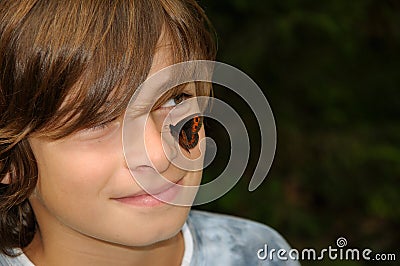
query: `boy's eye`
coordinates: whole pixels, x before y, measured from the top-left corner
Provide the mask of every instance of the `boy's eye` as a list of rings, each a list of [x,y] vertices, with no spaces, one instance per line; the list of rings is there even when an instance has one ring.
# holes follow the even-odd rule
[[[174,107],[185,100],[186,100],[192,97],[193,96],[186,93],[181,93],[170,99],[169,100],[159,107],[160,108],[169,108]]]
[[[96,125],[87,129],[90,131],[98,131],[103,130],[109,127],[111,123],[112,122],[108,122],[104,123],[101,123],[103,124]]]
[[[117,120],[111,120],[91,127],[83,130],[80,133],[81,136],[85,135],[90,136],[94,136],[106,134],[118,127],[119,123]]]

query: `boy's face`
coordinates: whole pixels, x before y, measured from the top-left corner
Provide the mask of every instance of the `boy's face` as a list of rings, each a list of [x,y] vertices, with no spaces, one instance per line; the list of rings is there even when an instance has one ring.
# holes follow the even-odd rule
[[[149,158],[152,163],[138,163],[135,169],[128,169],[124,157],[121,138],[122,132],[122,118],[106,125],[108,126],[84,130],[60,140],[54,141],[39,137],[31,137],[29,141],[37,162],[39,175],[35,193],[29,198],[41,230],[52,230],[59,235],[63,234],[72,237],[88,237],[129,246],[146,246],[172,237],[176,235],[185,221],[190,207],[176,206],[161,202],[145,196],[137,197],[127,197],[145,193],[129,172],[152,176],[158,170],[169,181],[187,186],[196,186],[200,184],[202,171],[191,172],[180,169],[170,163],[164,153],[160,132],[161,128],[160,122],[166,111],[154,110],[149,117],[149,122],[146,126],[146,134],[144,138],[146,143],[147,154],[138,152],[128,159],[140,162],[147,162]],[[164,46],[155,55],[150,75],[165,67],[167,60],[168,51]],[[200,157],[200,151],[198,145],[185,155],[192,158]],[[204,138],[204,132],[203,127],[199,132],[199,139]],[[173,197],[174,191],[169,192]],[[193,87],[192,93],[196,94]]]

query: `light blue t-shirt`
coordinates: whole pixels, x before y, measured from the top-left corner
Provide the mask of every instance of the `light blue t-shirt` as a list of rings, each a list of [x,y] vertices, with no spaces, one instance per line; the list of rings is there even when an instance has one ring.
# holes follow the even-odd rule
[[[275,256],[272,258],[260,259],[258,255],[259,250],[264,248],[266,244],[269,250],[275,249],[276,250],[283,249],[289,252],[290,248],[286,241],[273,229],[265,225],[241,218],[225,215],[217,214],[201,211],[192,210],[182,230],[185,243],[185,250],[182,262],[182,266],[212,266],[216,265],[237,266],[244,266],[263,265],[276,266],[280,265],[297,266],[300,264],[296,261],[290,260],[280,260]],[[23,254],[13,258],[0,254],[0,266],[34,266],[34,264]]]
[[[231,216],[199,211],[191,211],[187,221],[187,225],[192,235],[193,239],[194,250],[190,265],[196,266],[209,265],[249,266],[258,265],[278,266],[282,265],[289,266],[298,266],[299,262],[291,260],[281,260],[276,256],[268,256],[263,260],[264,255],[262,250],[260,254],[261,259],[259,259],[258,253],[260,249],[265,250],[266,244],[270,252],[273,248],[277,251],[281,249],[285,250],[287,255],[291,248],[281,235],[271,228],[260,223],[241,218]]]

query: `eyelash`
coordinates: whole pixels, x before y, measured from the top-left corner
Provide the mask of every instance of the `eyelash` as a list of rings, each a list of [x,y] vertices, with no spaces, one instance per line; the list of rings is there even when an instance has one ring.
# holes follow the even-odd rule
[[[87,131],[91,132],[100,131],[107,129],[115,120],[110,120],[112,121],[109,121],[102,123],[98,125],[95,125],[87,129]]]
[[[94,127],[89,128],[89,130],[93,131],[106,129],[110,125],[112,121],[108,122],[106,122],[98,125],[92,126]]]
[[[174,100],[174,104],[177,105],[183,101],[193,97],[193,95],[186,93],[180,93],[173,96],[169,99],[163,104],[159,107],[157,108],[159,109],[163,109],[172,108],[175,106],[162,106],[164,105],[171,100]],[[113,120],[102,123],[98,125],[95,125],[87,129],[90,132],[101,131],[107,129],[115,120],[114,118]]]
[[[186,93],[180,93],[173,96],[161,105],[159,108],[171,108],[185,100],[189,99],[189,98],[193,97],[193,95]],[[172,100],[173,100],[175,105],[173,106],[163,106],[167,103]]]

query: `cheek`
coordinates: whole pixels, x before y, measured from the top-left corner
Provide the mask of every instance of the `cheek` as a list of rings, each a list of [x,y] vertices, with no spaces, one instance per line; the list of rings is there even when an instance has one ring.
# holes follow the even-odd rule
[[[78,215],[82,215],[82,212],[92,211],[100,208],[96,208],[99,203],[98,199],[106,185],[113,176],[115,165],[112,153],[109,149],[107,152],[105,150],[93,149],[87,146],[83,146],[57,145],[50,145],[33,146],[35,157],[37,161],[39,175],[36,192],[44,205],[56,213],[66,210],[70,210]]]
[[[92,190],[102,185],[107,180],[108,176],[112,171],[112,165],[110,156],[106,158],[100,154],[93,152],[70,152],[67,150],[61,154],[53,153],[45,154],[39,157],[38,162],[39,174],[39,178],[42,182],[46,181],[51,184],[55,185],[59,185],[61,189],[66,189],[74,186],[77,189],[88,189]]]

